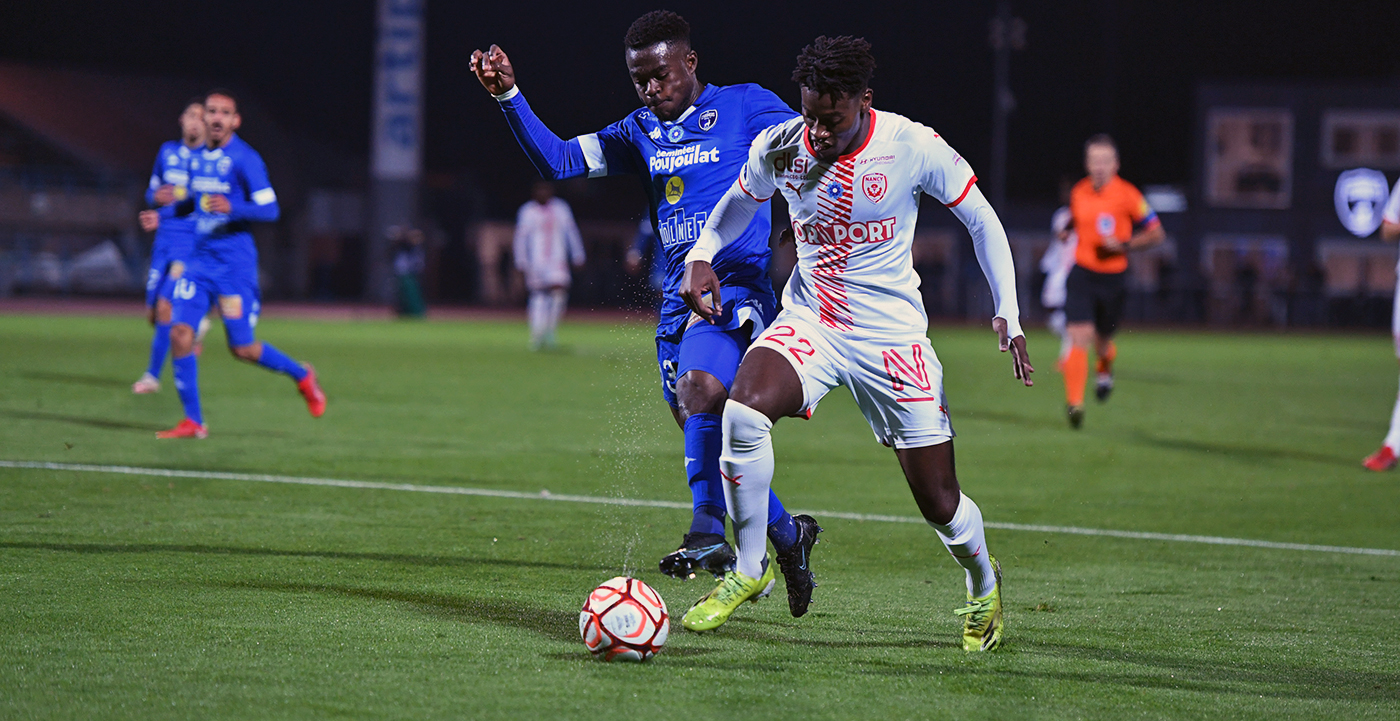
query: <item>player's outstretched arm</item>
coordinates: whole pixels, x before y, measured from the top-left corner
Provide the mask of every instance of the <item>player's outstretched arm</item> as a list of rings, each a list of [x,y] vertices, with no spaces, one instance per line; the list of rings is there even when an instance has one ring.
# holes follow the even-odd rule
[[[475,49],[471,59],[472,69],[483,86],[498,102],[516,139],[542,177],[555,180],[575,177],[590,173],[590,168],[583,148],[578,137],[566,142],[553,132],[535,115],[516,85],[514,71],[506,54],[494,43],[486,53]]]
[[[1382,239],[1386,241],[1392,242],[1400,239],[1400,223],[1387,221],[1383,221],[1382,225],[1381,234]]]
[[[973,239],[975,254],[991,288],[996,309],[992,327],[998,333],[999,349],[1012,355],[1014,376],[1026,386],[1034,385],[1030,375],[1035,371],[1030,362],[1024,333],[1020,326],[1014,263],[1005,231],[995,212],[977,186],[973,184],[962,201],[951,207],[954,213],[968,229]]]
[[[741,179],[737,179],[716,205],[699,237],[686,257],[686,267],[680,288],[680,295],[690,309],[702,318],[712,323],[723,312],[719,281],[711,266],[712,259],[729,243],[740,236],[763,203],[745,190]]]

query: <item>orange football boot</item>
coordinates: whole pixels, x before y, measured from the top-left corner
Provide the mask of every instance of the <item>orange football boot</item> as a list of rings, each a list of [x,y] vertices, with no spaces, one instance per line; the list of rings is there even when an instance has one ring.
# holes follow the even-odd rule
[[[324,414],[327,400],[325,395],[318,383],[314,368],[309,364],[302,364],[307,371],[306,377],[297,383],[297,388],[306,401],[309,413],[315,418],[319,418]]]
[[[159,439],[190,438],[201,439],[207,438],[208,433],[206,426],[195,422],[189,418],[185,418],[176,426],[169,430],[157,432],[155,436]]]

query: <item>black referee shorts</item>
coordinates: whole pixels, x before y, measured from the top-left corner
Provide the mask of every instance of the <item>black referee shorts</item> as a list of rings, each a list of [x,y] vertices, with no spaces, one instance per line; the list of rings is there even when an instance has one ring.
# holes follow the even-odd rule
[[[1069,273],[1066,287],[1067,293],[1065,309],[1067,323],[1093,322],[1097,333],[1104,338],[1112,337],[1121,318],[1126,298],[1126,273],[1098,273],[1076,265]]]

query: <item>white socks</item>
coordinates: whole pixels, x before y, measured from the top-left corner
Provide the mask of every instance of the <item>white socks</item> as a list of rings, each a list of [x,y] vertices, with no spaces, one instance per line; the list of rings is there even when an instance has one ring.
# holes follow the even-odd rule
[[[756,580],[763,574],[762,563],[767,544],[768,501],[774,470],[774,457],[771,440],[772,423],[765,415],[734,400],[727,400],[723,415],[723,443],[720,459],[726,502],[733,521],[737,559],[736,570]],[[948,525],[930,523],[950,552],[967,573],[967,589],[975,597],[987,596],[995,587],[995,577],[986,548],[982,515],[976,504],[965,495],[960,495],[960,503]]]
[[[769,494],[774,470],[774,458],[771,440],[772,422],[763,414],[733,400],[727,400],[723,415],[723,443],[720,460],[726,502],[733,521],[737,559],[736,570],[753,579],[758,579],[763,575],[762,561],[766,551]]]
[[[554,335],[559,321],[567,305],[568,290],[561,288],[549,290],[530,291],[528,307],[528,315],[531,337],[531,348],[554,344]]]
[[[528,318],[532,347],[537,348],[542,344],[545,336],[545,330],[547,325],[549,297],[547,291],[532,291],[529,296],[528,307]]]
[[[995,577],[986,548],[983,520],[978,506],[967,495],[960,494],[960,501],[953,517],[946,526],[929,522],[957,562],[967,571],[967,591],[975,598],[986,596],[995,588]]]
[[[549,300],[549,311],[547,321],[547,338],[549,342],[553,342],[556,329],[564,311],[567,305],[567,290],[559,288],[550,291]]]
[[[1392,414],[1389,431],[1384,441],[1384,445],[1392,449],[1392,451],[1400,451],[1400,397],[1397,397],[1397,402]]]

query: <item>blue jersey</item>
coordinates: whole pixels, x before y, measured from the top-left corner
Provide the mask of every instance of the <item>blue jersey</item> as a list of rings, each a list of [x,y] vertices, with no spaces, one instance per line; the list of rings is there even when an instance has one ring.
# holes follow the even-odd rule
[[[280,213],[276,195],[268,179],[266,168],[261,156],[235,134],[223,148],[197,150],[190,161],[190,189],[192,196],[177,213],[189,212],[196,229],[195,262],[206,267],[213,265],[256,276],[257,252],[251,230],[251,223],[276,221]],[[232,207],[229,213],[214,213],[207,210],[210,195],[224,195]]]
[[[557,178],[585,175],[596,177],[628,173],[640,175],[650,206],[651,218],[665,262],[666,276],[658,335],[674,335],[683,327],[689,312],[677,292],[684,272],[684,259],[719,200],[726,193],[746,161],[752,141],[764,129],[791,119],[797,115],[773,93],[753,83],[728,86],[706,85],[695,103],[674,122],[661,121],[645,107],[596,133],[565,142],[541,134],[542,127],[518,92],[501,98],[501,104],[516,135],[542,174]],[[770,212],[766,206],[757,213],[741,236],[715,256],[712,266],[723,286],[741,288],[772,296],[769,269]]]
[[[161,147],[155,161],[146,197],[147,205],[155,206],[155,191],[163,185],[174,186],[174,201],[179,202],[188,198],[190,157],[198,150],[193,151],[181,141],[166,141]],[[183,261],[188,259],[194,247],[195,226],[192,218],[171,216],[163,218],[155,236],[151,258],[165,261]]]

